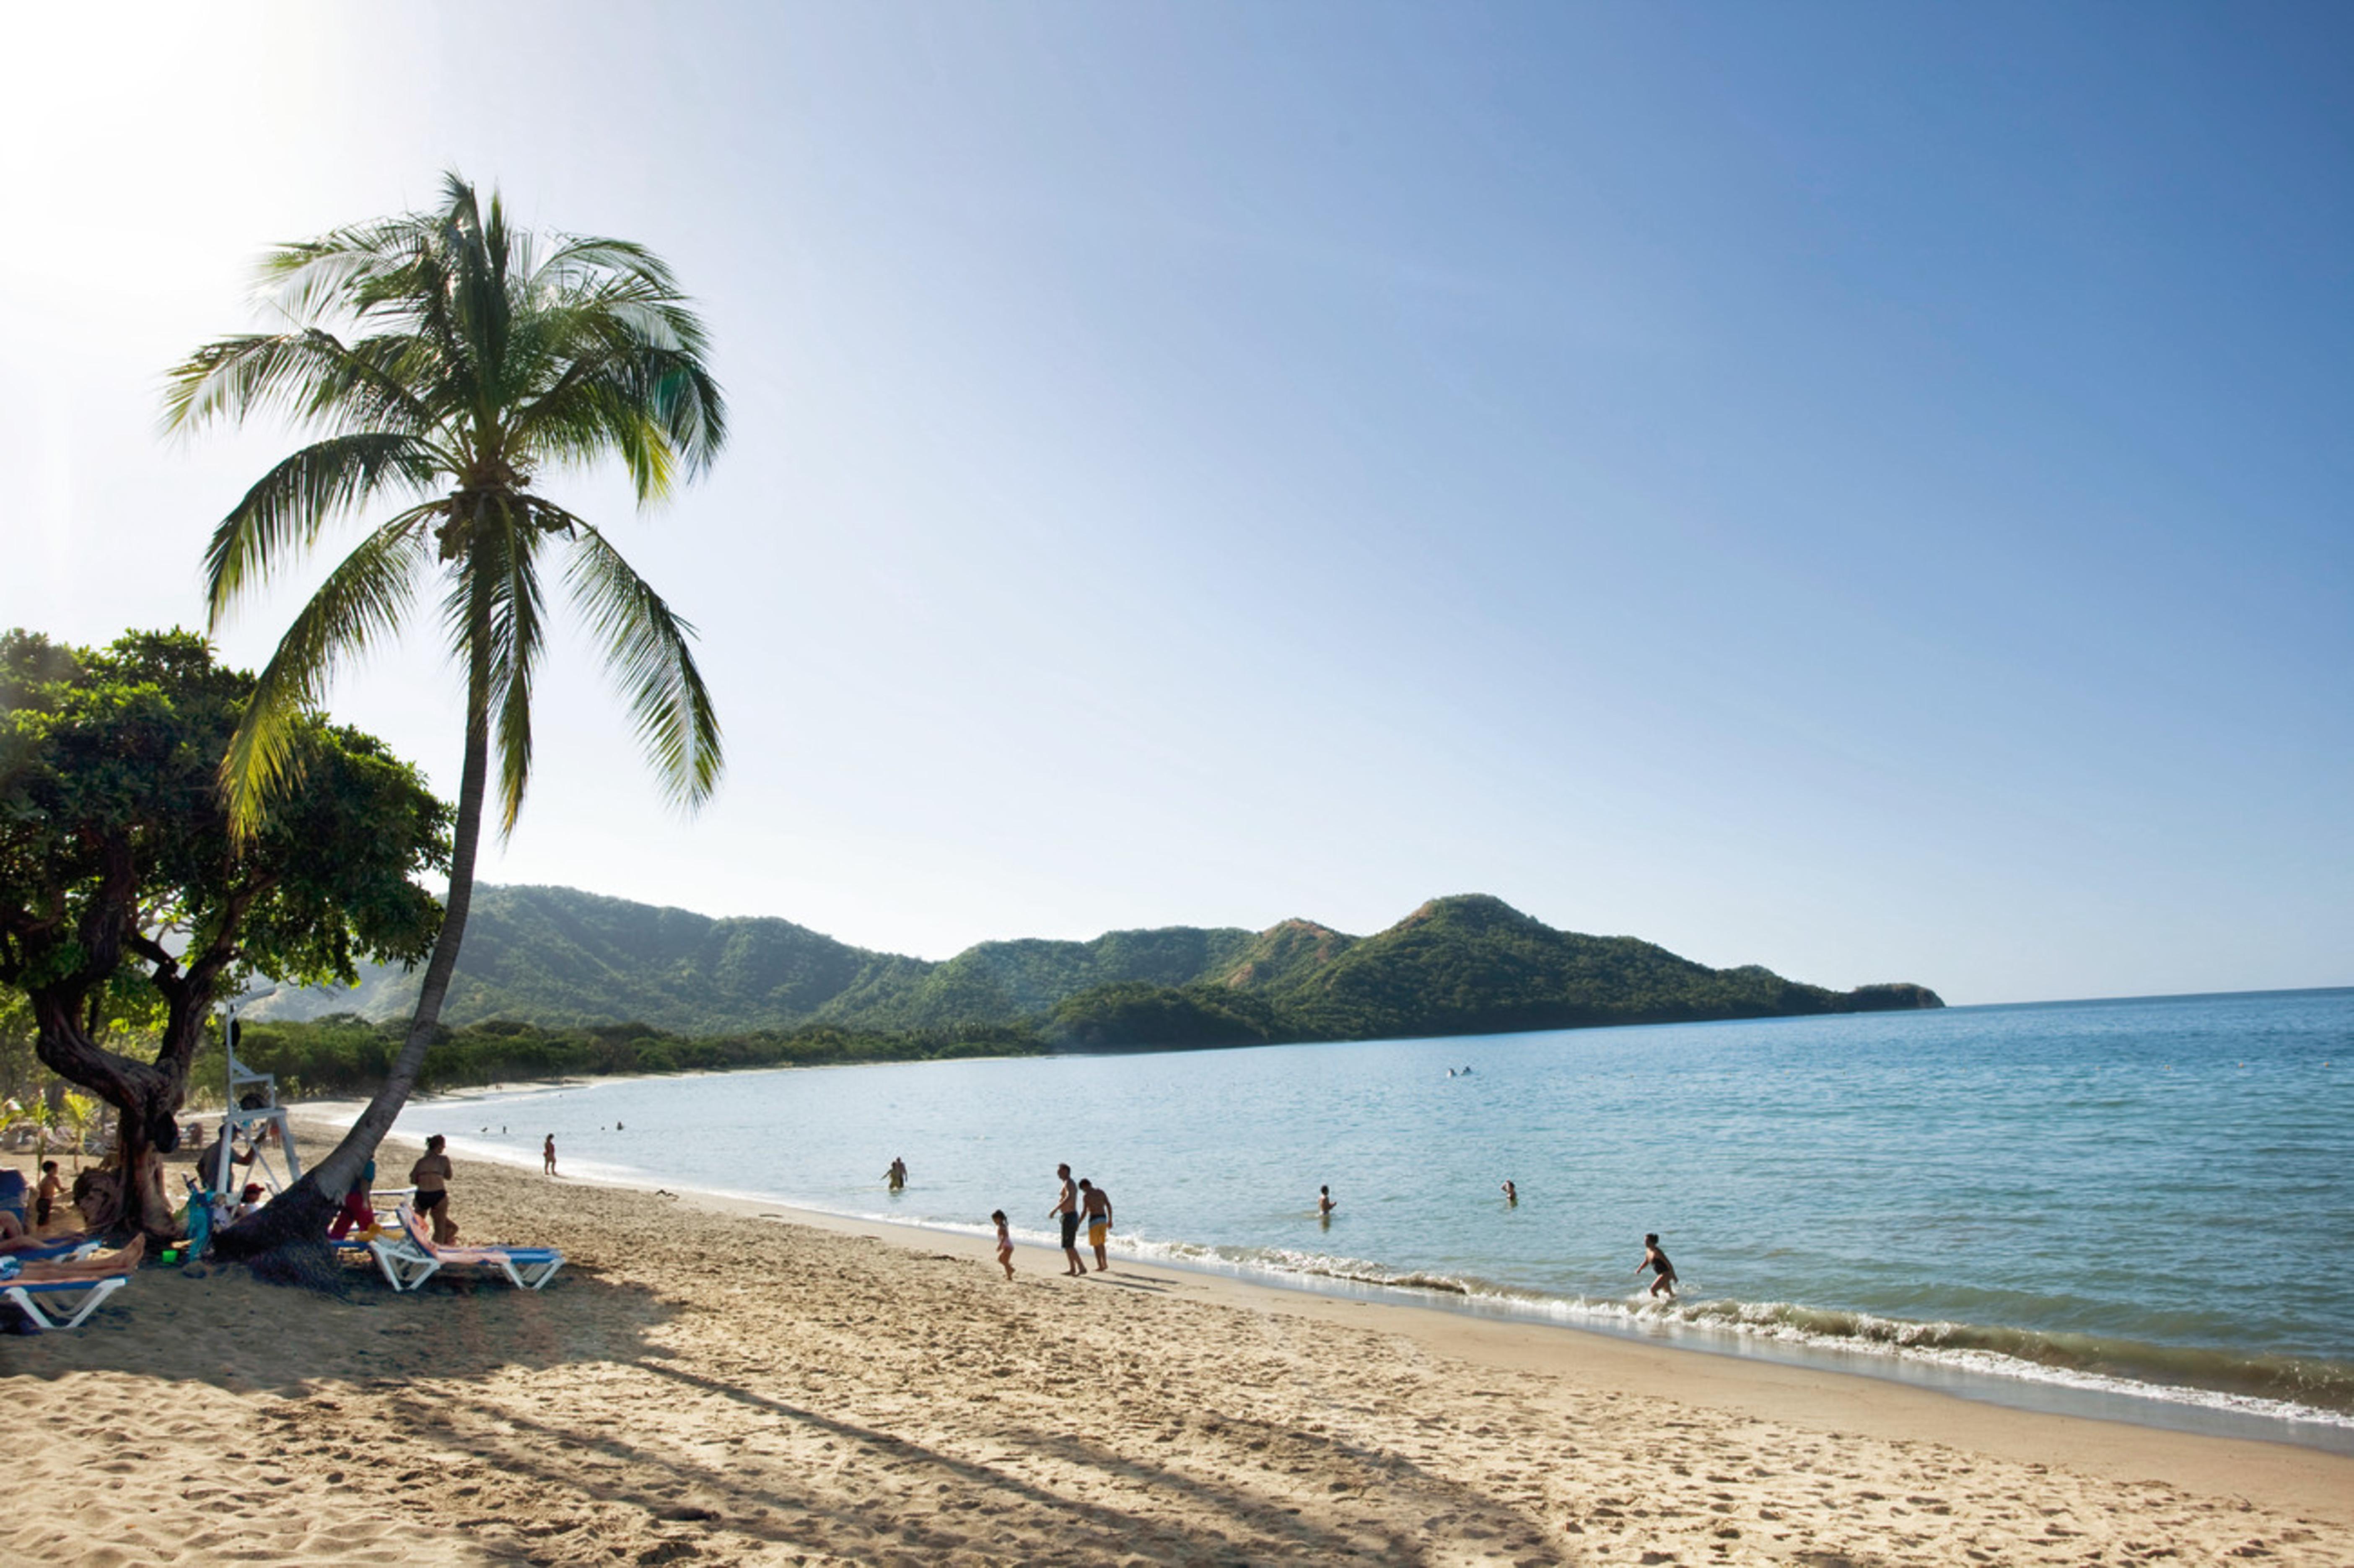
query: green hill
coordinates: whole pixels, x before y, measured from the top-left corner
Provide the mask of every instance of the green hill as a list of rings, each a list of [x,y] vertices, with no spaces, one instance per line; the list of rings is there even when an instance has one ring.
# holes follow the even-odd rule
[[[1052,1013],[1056,1032],[1095,1049],[1233,1042],[1256,1027],[1262,1040],[1341,1040],[1941,1007],[1935,993],[1911,984],[1872,986],[1843,993],[1786,980],[1758,966],[1715,970],[1633,938],[1598,938],[1554,930],[1490,896],[1466,895],[1435,900],[1377,936],[1355,939],[1297,920],[1264,932],[1245,962],[1213,982],[1153,996],[1134,986],[1101,988],[1067,998]]]
[[[1376,936],[1355,938],[1302,919],[1258,931],[1184,927],[1113,932],[1087,942],[1028,939],[983,943],[940,963],[854,948],[779,918],[714,918],[559,887],[480,887],[443,1019],[454,1028],[497,1019],[556,1029],[642,1024],[683,1037],[789,1031],[817,1025],[889,1033],[1025,1025],[1064,1046],[1094,1049],[1381,1037],[1941,1006],[1934,992],[1906,984],[1837,992],[1786,980],[1758,967],[1714,970],[1632,938],[1598,938],[1554,930],[1489,896],[1437,899]],[[253,1018],[294,1021],[344,1012],[379,1021],[405,1015],[414,1001],[415,976],[376,969],[356,991],[286,991],[252,1009]]]

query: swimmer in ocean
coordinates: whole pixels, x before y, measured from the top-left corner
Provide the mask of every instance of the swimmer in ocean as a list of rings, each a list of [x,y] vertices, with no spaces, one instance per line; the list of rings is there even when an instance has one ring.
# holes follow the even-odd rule
[[[1648,1293],[1655,1297],[1664,1291],[1670,1299],[1675,1299],[1676,1271],[1659,1244],[1658,1234],[1647,1234],[1644,1239],[1645,1257],[1635,1271],[1638,1276],[1647,1268],[1655,1269],[1655,1277]]]
[[[1517,1191],[1514,1181],[1508,1180],[1501,1183],[1500,1189],[1506,1199],[1509,1206],[1517,1206]]]

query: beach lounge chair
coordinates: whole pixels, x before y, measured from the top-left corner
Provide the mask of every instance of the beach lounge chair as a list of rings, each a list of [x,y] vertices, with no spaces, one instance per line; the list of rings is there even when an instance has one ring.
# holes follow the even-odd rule
[[[140,1236],[111,1255],[69,1261],[34,1262],[21,1265],[17,1273],[0,1280],[0,1298],[16,1306],[38,1331],[78,1329],[106,1298],[128,1283],[143,1253],[145,1237]]]
[[[556,1275],[564,1261],[560,1251],[546,1247],[442,1246],[431,1241],[430,1232],[405,1202],[397,1207],[400,1234],[370,1241],[367,1247],[396,1290],[414,1290],[443,1266],[468,1266],[495,1269],[517,1288],[542,1289]]]
[[[70,1234],[34,1241],[27,1245],[10,1249],[0,1256],[13,1257],[19,1263],[71,1261],[89,1258],[104,1250],[104,1243],[81,1234]]]

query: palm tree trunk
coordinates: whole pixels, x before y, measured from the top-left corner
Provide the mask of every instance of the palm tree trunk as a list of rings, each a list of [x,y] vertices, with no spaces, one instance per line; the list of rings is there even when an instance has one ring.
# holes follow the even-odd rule
[[[451,980],[470,908],[487,783],[489,740],[489,652],[486,617],[478,613],[477,635],[471,639],[468,723],[452,848],[451,880],[440,929],[427,965],[411,1025],[401,1050],[388,1069],[386,1081],[334,1150],[260,1212],[216,1237],[216,1251],[228,1259],[248,1258],[301,1243],[317,1243],[408,1099],[438,1028],[440,1012]]]

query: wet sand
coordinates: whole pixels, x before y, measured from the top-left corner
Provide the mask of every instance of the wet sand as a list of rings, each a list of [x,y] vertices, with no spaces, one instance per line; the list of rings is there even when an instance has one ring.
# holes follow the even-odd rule
[[[2354,1563],[2354,1458],[1997,1407],[1884,1382],[1403,1306],[1319,1298],[1145,1265],[1072,1281],[1058,1254],[1023,1248],[1008,1285],[988,1243],[706,1199],[674,1199],[466,1162],[454,1187],[465,1239],[555,1244],[571,1261],[545,1294],[444,1277],[407,1297],[355,1270],[340,1296],[263,1286],[239,1268],[145,1269],[78,1334],[0,1340],[0,1395],[15,1416],[16,1486],[0,1521],[0,1560],[12,1563]]]

